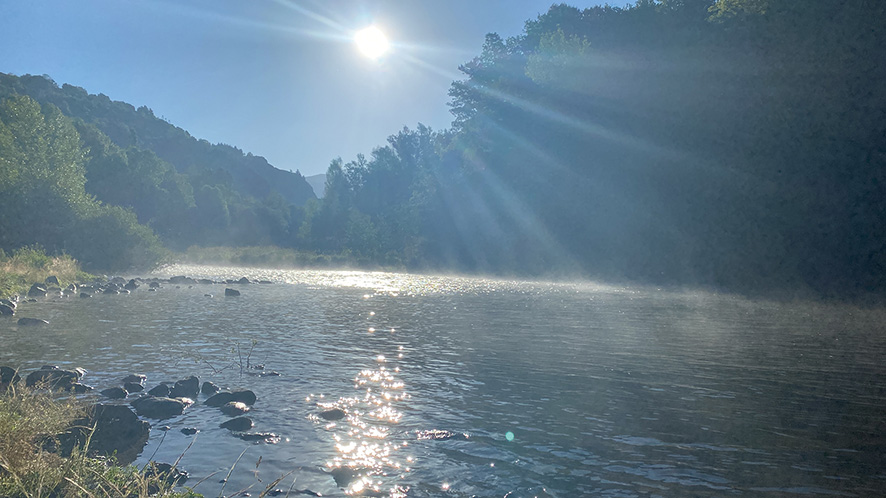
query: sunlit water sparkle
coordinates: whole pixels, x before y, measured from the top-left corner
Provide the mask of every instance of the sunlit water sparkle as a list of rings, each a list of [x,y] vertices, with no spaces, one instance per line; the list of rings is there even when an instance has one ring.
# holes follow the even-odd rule
[[[553,283],[377,272],[274,270],[179,265],[163,269],[159,276],[188,275],[196,278],[270,280],[277,285],[242,285],[239,298],[224,298],[224,285],[166,286],[153,293],[140,289],[127,296],[96,295],[93,299],[53,299],[21,306],[18,315],[47,318],[52,323],[43,329],[18,329],[13,319],[0,319],[0,364],[32,369],[47,363],[87,368],[86,383],[108,388],[128,373],[145,373],[149,386],[193,374],[229,387],[253,388],[259,399],[250,413],[257,432],[273,432],[281,437],[272,444],[243,441],[217,426],[229,417],[202,404],[203,396],[179,418],[157,423],[138,464],[151,457],[171,463],[187,449],[180,462],[206,496],[233,495],[247,488],[255,497],[278,476],[288,475],[276,488],[313,491],[326,496],[562,496],[690,496],[879,495],[886,479],[881,460],[886,448],[886,335],[884,310],[808,303],[779,304],[699,292],[677,292],[582,283]],[[278,378],[238,368],[245,357],[281,374]],[[337,407],[346,417],[329,422],[318,415]],[[227,483],[219,483],[246,448]],[[201,429],[195,437],[180,433],[183,426]]]

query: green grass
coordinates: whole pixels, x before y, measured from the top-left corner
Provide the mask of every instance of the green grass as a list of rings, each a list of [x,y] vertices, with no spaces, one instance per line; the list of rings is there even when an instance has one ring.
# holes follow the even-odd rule
[[[34,282],[44,282],[48,276],[55,275],[63,288],[71,283],[93,280],[94,276],[82,271],[77,261],[66,255],[54,257],[47,256],[43,250],[37,246],[19,248],[11,255],[7,255],[0,249],[0,298],[7,298],[15,294],[24,294]]]

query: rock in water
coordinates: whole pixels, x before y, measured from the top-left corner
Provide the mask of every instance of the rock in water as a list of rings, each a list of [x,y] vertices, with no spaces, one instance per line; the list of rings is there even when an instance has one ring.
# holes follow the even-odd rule
[[[142,374],[130,374],[123,378],[120,382],[127,383],[137,383],[143,385],[146,380],[146,376]]]
[[[225,288],[225,296],[227,297],[240,296],[240,292],[237,290],[229,288]]]
[[[327,410],[317,414],[322,418],[326,420],[333,421],[339,420],[345,417],[345,413],[342,409],[334,408],[336,409]]]
[[[174,398],[179,397],[195,398],[199,394],[200,388],[199,379],[195,376],[189,376],[191,377],[177,381],[171,389],[170,392],[170,397]]]
[[[15,312],[14,308],[2,303],[0,303],[0,315],[4,315],[11,316],[15,314]]]
[[[140,392],[144,390],[144,386],[142,384],[134,382],[126,382],[123,387],[127,393],[133,393]]]
[[[164,384],[161,384],[148,391],[148,394],[155,397],[168,397],[170,393],[170,389],[168,385]]]
[[[133,461],[147,442],[150,428],[148,423],[140,420],[130,408],[124,405],[112,405],[98,404],[93,407],[89,416],[73,422],[70,430],[58,437],[60,449],[63,456],[69,456],[75,444],[82,447],[90,436],[91,427],[96,427],[90,438],[88,447],[90,455],[110,455],[115,454],[119,463],[126,466]]]
[[[47,325],[50,323],[47,321],[42,319],[30,318],[24,317],[26,318],[20,318],[17,323],[21,326],[32,326]]]
[[[69,389],[73,383],[78,382],[83,374],[75,370],[64,370],[57,367],[49,366],[45,366],[39,370],[33,372],[26,377],[26,384],[29,388],[42,384],[49,388],[65,389]]]
[[[241,402],[252,406],[256,401],[256,395],[250,390],[242,389],[238,389],[228,392],[220,392],[208,398],[204,403],[209,406],[219,407],[231,402]]]
[[[21,379],[16,370],[10,367],[6,366],[0,366],[0,386],[7,386],[10,384],[18,383]]]
[[[120,387],[114,387],[106,389],[101,391],[101,394],[111,399],[121,399],[125,398],[128,394],[126,390]]]
[[[34,283],[29,290],[27,295],[32,298],[37,297],[45,297],[47,292],[46,287],[38,283]]]
[[[226,415],[231,416],[236,416],[243,415],[251,409],[244,403],[235,401],[227,403],[220,408],[222,412]]]
[[[207,381],[202,384],[201,390],[202,394],[208,395],[212,395],[219,392],[220,390],[219,386],[211,382]]]
[[[236,432],[242,432],[250,430],[254,426],[253,422],[250,418],[246,417],[238,417],[229,420],[220,424],[220,427]]]
[[[131,404],[139,415],[149,418],[162,419],[170,418],[176,416],[181,415],[188,403],[177,399],[160,397],[146,396],[133,401]]]

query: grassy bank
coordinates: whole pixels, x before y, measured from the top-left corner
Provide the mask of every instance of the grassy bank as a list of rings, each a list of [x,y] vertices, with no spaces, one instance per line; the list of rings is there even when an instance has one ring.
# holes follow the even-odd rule
[[[47,256],[40,247],[24,247],[9,255],[0,250],[0,298],[7,298],[16,294],[24,294],[34,282],[44,282],[47,277],[53,275],[57,277],[63,288],[71,283],[91,280],[95,277],[82,271],[77,261],[67,255],[56,257]]]
[[[72,398],[57,398],[47,391],[15,386],[4,390],[0,397],[0,496],[12,498],[65,497],[129,497],[138,498],[152,496],[167,498],[198,498],[202,496],[189,491],[177,492],[160,477],[149,475],[133,466],[117,466],[112,458],[107,459],[87,457],[82,449],[66,457],[44,450],[45,442],[70,427],[72,423],[86,413],[86,406]]]
[[[225,264],[250,267],[297,268],[332,268],[339,269],[346,268],[372,270],[384,270],[398,269],[402,266],[396,261],[391,261],[389,265],[382,266],[370,259],[354,254],[347,250],[333,254],[323,254],[310,251],[300,251],[272,246],[228,247],[204,247],[192,246],[184,253],[177,255],[179,262],[197,264]]]

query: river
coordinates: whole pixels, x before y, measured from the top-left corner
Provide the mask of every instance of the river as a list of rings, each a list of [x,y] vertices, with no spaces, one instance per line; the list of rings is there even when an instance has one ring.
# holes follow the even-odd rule
[[[12,319],[0,320],[0,364],[30,370],[47,363],[88,369],[83,381],[100,389],[116,385],[129,372],[148,375],[147,387],[192,375],[226,386],[251,388],[259,397],[250,415],[257,431],[278,434],[277,442],[247,443],[217,426],[228,417],[198,400],[182,416],[154,424],[150,440],[138,460],[176,461],[192,475],[188,483],[207,496],[232,495],[243,489],[255,496],[281,475],[276,488],[328,496],[579,497],[883,495],[886,480],[886,311],[839,304],[769,302],[703,292],[683,292],[582,283],[552,283],[386,273],[276,270],[178,265],[162,269],[157,276],[268,279],[275,285],[234,285],[243,295],[224,298],[224,285],[165,286],[151,293],[144,286],[129,295],[97,295],[90,299],[52,299],[20,306],[18,315],[48,319],[49,327],[20,329]],[[329,422],[317,414],[338,407],[349,415]],[[184,427],[198,428],[196,436],[181,433]]]

